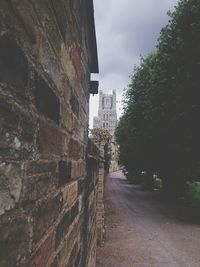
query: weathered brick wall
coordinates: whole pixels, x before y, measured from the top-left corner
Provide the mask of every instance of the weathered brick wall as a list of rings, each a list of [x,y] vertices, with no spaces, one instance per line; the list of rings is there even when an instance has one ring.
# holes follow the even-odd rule
[[[85,222],[85,244],[86,266],[95,266],[96,258],[97,231],[97,220],[98,212],[97,214],[98,194],[99,173],[100,157],[100,152],[96,145],[90,140],[89,139],[88,148],[87,168],[86,189],[87,187],[85,198],[85,208],[86,212],[85,213],[86,217]]]
[[[90,155],[87,160],[88,124],[90,77],[90,72],[97,72],[96,51],[90,51],[95,48],[94,29],[92,22],[92,1],[88,0],[0,0],[0,7],[0,163],[0,267],[28,266],[26,267],[86,266],[91,267],[95,266],[96,210],[98,159],[98,152],[93,149],[88,151]],[[88,176],[86,174],[88,164]]]
[[[99,148],[100,155],[99,162],[98,181],[98,185],[97,204],[97,241],[98,245],[101,245],[104,237],[105,224],[104,220],[105,216],[104,201],[104,195],[105,179],[106,173],[105,175],[104,164],[104,149],[105,145],[103,144],[102,144],[98,146]]]

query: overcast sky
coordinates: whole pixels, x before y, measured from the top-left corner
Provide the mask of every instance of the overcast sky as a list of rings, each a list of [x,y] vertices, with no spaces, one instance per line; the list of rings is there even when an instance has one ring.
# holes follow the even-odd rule
[[[161,28],[167,24],[169,17],[166,15],[168,10],[173,10],[178,1],[176,0],[94,0],[95,19],[97,40],[99,64],[100,73],[92,78],[99,80],[99,88],[108,93],[114,89],[117,91],[118,101],[121,101],[121,95],[124,88],[129,84],[134,65],[139,64],[140,56],[144,56],[154,50]],[[93,116],[97,115],[98,105],[98,96],[91,96],[90,101],[90,129],[92,126]],[[121,113],[120,108],[120,103],[118,103],[118,116]]]

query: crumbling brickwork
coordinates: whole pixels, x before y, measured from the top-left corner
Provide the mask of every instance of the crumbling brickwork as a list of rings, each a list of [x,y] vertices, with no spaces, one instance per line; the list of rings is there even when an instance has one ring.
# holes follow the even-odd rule
[[[0,157],[0,267],[24,266],[31,267],[76,267],[95,267],[96,241],[96,211],[98,164],[98,152],[92,144],[88,145],[88,123],[90,83],[90,72],[98,72],[92,0],[80,0],[0,0]]]
[[[98,185],[97,204],[97,244],[100,245],[101,245],[104,237],[105,225],[105,220],[104,222],[105,216],[104,201],[104,197],[105,179],[106,175],[104,167],[104,150],[105,144],[101,144],[97,147],[99,147],[100,157],[99,164],[98,181]]]

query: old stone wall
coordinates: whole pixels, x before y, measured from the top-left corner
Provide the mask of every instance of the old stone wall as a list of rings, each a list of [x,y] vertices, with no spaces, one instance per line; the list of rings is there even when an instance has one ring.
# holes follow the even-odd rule
[[[24,266],[31,267],[52,267],[95,266],[96,242],[96,209],[98,165],[98,152],[93,144],[88,145],[88,123],[90,80],[90,73],[98,71],[95,36],[93,21],[93,8],[91,0],[80,0],[0,0],[0,153],[0,267]]]
[[[88,147],[87,168],[87,175],[85,187],[86,187],[85,202],[85,213],[86,217],[84,221],[85,225],[85,232],[86,234],[85,239],[86,237],[85,244],[86,266],[90,267],[91,266],[95,266],[96,260],[96,255],[97,235],[97,231],[98,203],[98,194],[99,180],[99,176],[100,160],[101,160],[99,148],[89,139]]]
[[[98,180],[98,185],[97,204],[97,244],[100,245],[101,245],[104,237],[104,230],[105,224],[104,220],[105,216],[104,201],[104,195],[105,179],[106,173],[105,175],[104,164],[104,148],[105,144],[104,143],[97,146],[99,147],[100,155],[99,165]]]

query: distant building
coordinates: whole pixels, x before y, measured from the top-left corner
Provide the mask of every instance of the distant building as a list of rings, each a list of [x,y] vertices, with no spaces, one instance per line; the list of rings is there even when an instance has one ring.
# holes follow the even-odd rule
[[[115,140],[114,133],[117,126],[117,120],[116,99],[116,93],[114,89],[112,94],[104,94],[100,89],[99,96],[99,101],[98,116],[94,117],[93,124],[93,128],[103,128],[108,129],[108,130],[113,137],[111,143],[111,157],[110,172],[112,172],[118,170],[118,148],[117,144]]]
[[[93,128],[104,128],[108,129],[111,134],[112,135],[113,135],[117,125],[117,120],[116,101],[116,93],[114,89],[112,94],[103,94],[102,90],[100,90],[99,95],[99,102],[98,117],[94,117],[93,126]]]

